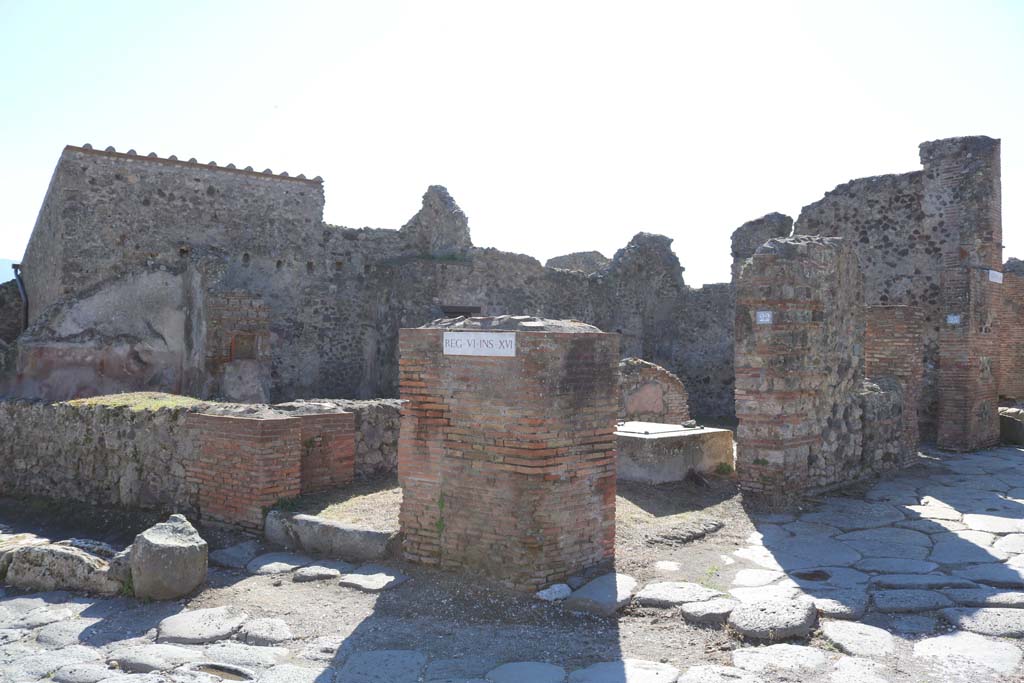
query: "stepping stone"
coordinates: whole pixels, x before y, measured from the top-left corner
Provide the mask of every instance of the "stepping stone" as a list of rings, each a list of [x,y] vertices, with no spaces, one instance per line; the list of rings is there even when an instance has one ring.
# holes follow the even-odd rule
[[[733,588],[729,590],[730,596],[743,603],[758,602],[766,600],[793,600],[806,597],[805,592],[798,586],[787,580],[770,586]]]
[[[864,618],[864,623],[878,627],[892,633],[908,635],[930,634],[935,632],[940,626],[939,620],[928,615],[903,613],[889,614],[875,612],[867,614]]]
[[[938,591],[911,589],[877,590],[872,596],[875,608],[883,612],[915,612],[928,611],[953,606],[952,602]]]
[[[281,619],[273,618],[261,618],[251,620],[243,625],[237,635],[238,639],[251,645],[262,646],[273,645],[293,639],[293,635],[287,623]]]
[[[961,565],[1000,562],[1008,558],[1007,554],[993,548],[981,547],[961,538],[945,538],[937,541],[927,559],[931,561],[946,565]]]
[[[427,655],[419,651],[407,650],[378,650],[380,651],[359,652],[352,654],[338,673],[337,680],[347,683],[416,683],[427,662]]]
[[[873,557],[864,559],[854,565],[855,570],[877,572],[889,574],[925,574],[933,571],[938,567],[937,563],[921,560]]]
[[[678,679],[678,683],[764,683],[763,679],[754,674],[735,667],[716,665],[700,665],[692,667]]]
[[[537,599],[549,602],[559,601],[567,599],[571,595],[572,590],[567,584],[559,583],[537,592],[534,596]]]
[[[733,652],[733,663],[736,667],[755,673],[766,673],[774,671],[790,671],[806,673],[810,673],[824,670],[827,665],[827,657],[822,651],[812,647],[784,643],[760,647],[751,647],[738,649]]]
[[[719,598],[706,601],[681,604],[680,611],[683,619],[692,623],[715,625],[725,624],[730,614],[739,603],[733,599]]]
[[[976,588],[977,584],[961,577],[938,574],[893,574],[876,576],[873,580],[871,585],[876,588],[905,589],[965,588]]]
[[[287,573],[312,563],[312,559],[304,555],[287,552],[274,552],[257,556],[247,564],[246,568],[249,573],[259,575],[266,575]]]
[[[1024,608],[1024,592],[1006,591],[990,587],[979,587],[964,589],[949,589],[941,591],[946,596],[959,605],[971,607],[1011,607]]]
[[[730,628],[744,637],[760,640],[782,640],[792,637],[807,636],[817,619],[817,611],[811,599],[799,599],[781,602],[776,600],[740,604],[731,613],[728,620]]]
[[[1006,534],[1024,532],[1024,520],[1015,517],[980,514],[965,514],[962,521],[966,524],[969,529],[1001,534]]]
[[[209,661],[228,664],[251,669],[266,669],[284,662],[291,657],[288,648],[250,645],[234,641],[225,641],[206,646],[203,651],[205,659]]]
[[[1003,537],[997,540],[993,545],[994,549],[1005,553],[1014,554],[1019,554],[1024,553],[1024,533],[1014,533]]]
[[[1022,652],[1016,645],[1002,641],[967,632],[958,632],[921,640],[914,645],[913,652],[914,657],[937,660],[949,674],[962,676],[966,665],[988,669],[1004,674],[1010,674],[1016,669],[1022,659]]]
[[[280,664],[265,671],[257,678],[258,683],[333,683],[335,679],[335,672],[331,668],[298,666],[290,664]],[[353,679],[353,681],[383,681],[387,679]],[[347,683],[349,679],[344,679]]]
[[[847,589],[865,586],[871,578],[866,574],[856,570],[844,567],[831,567],[819,566],[802,570],[789,572],[789,577],[792,581],[803,588],[816,590],[822,588],[828,588]]]
[[[861,657],[844,656],[838,660],[830,676],[831,683],[890,683],[893,679],[893,675],[883,664]]]
[[[783,572],[779,571],[760,569],[743,569],[738,572],[731,585],[743,587],[753,587],[767,585],[785,576]]]
[[[157,641],[163,643],[202,644],[227,639],[237,632],[244,622],[248,620],[248,615],[235,606],[225,606],[221,607],[185,611],[170,617],[166,618],[159,623]]]
[[[670,582],[660,582],[649,584],[636,594],[636,599],[639,604],[646,607],[668,608],[691,602],[701,602],[716,598],[723,597],[722,593],[694,583],[674,581]]]
[[[208,557],[210,564],[223,567],[237,569],[245,569],[254,558],[260,554],[261,546],[258,541],[246,541],[229,547],[209,552]]]
[[[834,590],[830,591],[816,591],[810,596],[820,616],[830,617],[835,619],[856,620],[863,616],[868,606],[868,597],[866,591],[846,590]]]
[[[343,561],[337,561],[321,560],[307,566],[297,569],[291,578],[295,582],[308,582],[326,580],[338,579],[341,575],[349,573],[355,570],[355,566]]]
[[[562,683],[565,679],[566,671],[560,667],[546,663],[532,662],[515,662],[502,665],[488,672],[485,678],[491,683],[520,683],[526,681],[533,683]]]
[[[768,549],[776,562],[788,572],[799,569],[827,566],[842,567],[851,565],[860,560],[861,556],[856,550],[844,543],[829,538],[819,537],[810,542],[804,539],[797,539],[793,538],[769,545]]]
[[[568,683],[672,683],[678,679],[680,670],[670,665],[650,661],[626,658],[622,660],[597,663],[571,673],[568,679]]]
[[[1024,610],[1012,608],[991,607],[981,608],[953,608],[940,610],[943,617],[951,624],[964,631],[993,636],[1019,638],[1024,637]]]
[[[343,586],[355,588],[367,592],[379,592],[393,588],[407,581],[409,577],[399,572],[380,565],[367,564],[350,573],[342,575],[339,584]]]
[[[829,500],[816,511],[802,515],[800,520],[833,526],[845,531],[882,527],[888,526],[905,519],[904,514],[895,506],[885,503],[872,502],[853,499],[834,498]],[[820,562],[816,564],[835,564],[832,562]]]
[[[592,613],[603,616],[611,616],[628,603],[636,589],[637,583],[634,578],[624,574],[616,573],[610,573],[596,578],[573,592],[564,604],[567,609]]]
[[[146,673],[154,671],[167,671],[187,663],[200,661],[203,657],[203,653],[198,650],[167,644],[150,644],[114,648],[107,656],[106,660],[109,665],[116,665],[120,670],[133,673]]]
[[[884,630],[870,625],[847,621],[827,621],[821,624],[821,632],[824,638],[831,642],[842,652],[856,656],[886,656],[895,652],[895,640],[891,634]]]
[[[929,534],[934,534],[952,531],[966,530],[968,528],[961,522],[952,520],[936,519],[916,519],[897,523],[897,526]]]
[[[836,540],[846,542],[856,542],[879,543],[897,545],[911,545],[927,547],[931,547],[932,539],[926,534],[908,529],[893,527],[867,529],[844,533],[836,537]]]
[[[955,574],[963,578],[980,583],[1003,588],[1024,588],[1024,570],[1003,564],[995,563],[977,565],[963,569],[954,570]]]

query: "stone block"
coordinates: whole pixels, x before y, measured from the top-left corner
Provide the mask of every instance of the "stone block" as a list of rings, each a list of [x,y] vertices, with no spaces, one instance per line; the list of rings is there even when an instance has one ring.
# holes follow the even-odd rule
[[[704,473],[713,472],[720,466],[725,465],[732,471],[734,454],[732,432],[724,429],[707,428],[685,429],[677,425],[660,424],[644,422],[626,422],[618,425],[615,433],[618,455],[617,471],[619,479],[655,484],[683,480],[691,470]]]

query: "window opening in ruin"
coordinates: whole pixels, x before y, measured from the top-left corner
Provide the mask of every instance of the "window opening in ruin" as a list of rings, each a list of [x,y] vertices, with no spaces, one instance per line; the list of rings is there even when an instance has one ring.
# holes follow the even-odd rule
[[[257,355],[257,345],[256,336],[252,334],[237,334],[233,336],[231,346],[231,360],[256,359]]]

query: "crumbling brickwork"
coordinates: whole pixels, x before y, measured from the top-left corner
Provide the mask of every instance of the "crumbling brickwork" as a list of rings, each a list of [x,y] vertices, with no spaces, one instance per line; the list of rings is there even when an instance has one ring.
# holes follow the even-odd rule
[[[399,477],[403,490],[401,517],[405,556],[411,560],[446,567],[469,567],[487,574],[516,589],[532,591],[613,556],[616,466],[614,429],[618,403],[618,337],[581,323],[532,319],[523,317],[443,321],[426,328],[401,330],[401,397],[409,401],[403,408],[399,453]],[[444,344],[469,344],[506,345],[504,355],[452,355]],[[465,340],[473,332],[485,341]]]
[[[774,238],[788,237],[792,233],[793,221],[791,217],[775,212],[745,223],[734,231],[731,238],[732,271],[731,282],[735,283],[746,260],[753,256],[757,249],[767,241]]]
[[[351,413],[325,413],[299,416],[302,454],[301,459],[301,493],[310,493],[337,488],[351,483],[355,474],[356,439],[355,415]]]
[[[619,364],[619,375],[621,391],[621,403],[618,417],[622,421],[637,421],[679,424],[690,419],[687,393],[685,387],[678,377],[658,365],[636,358],[625,358]]]
[[[772,240],[761,246],[743,269],[737,288],[736,321],[736,350],[737,474],[744,489],[776,496],[797,495],[859,477],[862,432],[860,390],[863,377],[864,330],[862,280],[855,251],[846,239],[795,236]]]
[[[999,320],[1000,361],[999,366],[999,393],[1001,397],[1024,400],[1024,261],[1012,257],[1004,264],[1002,307]]]
[[[875,381],[888,377],[897,379],[901,386],[903,441],[907,454],[915,452],[920,439],[918,410],[923,371],[923,333],[924,318],[920,308],[912,306],[868,306],[866,310],[865,371],[867,377]]]

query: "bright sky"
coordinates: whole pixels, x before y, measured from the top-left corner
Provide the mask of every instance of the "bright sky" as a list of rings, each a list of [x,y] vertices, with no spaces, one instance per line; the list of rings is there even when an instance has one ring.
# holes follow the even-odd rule
[[[0,0],[0,188],[0,256],[17,259],[22,254],[59,153],[65,144],[84,144],[262,168],[325,178],[328,223],[398,228],[413,215],[428,184],[445,184],[469,217],[475,245],[547,257],[595,248],[610,256],[640,230],[670,235],[691,286],[729,279],[729,234],[745,221],[775,210],[791,214],[849,178],[918,169],[918,142],[980,133],[1003,139],[1003,205],[1005,254],[1024,257],[1024,204],[1018,191],[1024,179],[1024,2],[893,2],[567,2],[388,2],[206,1]]]

